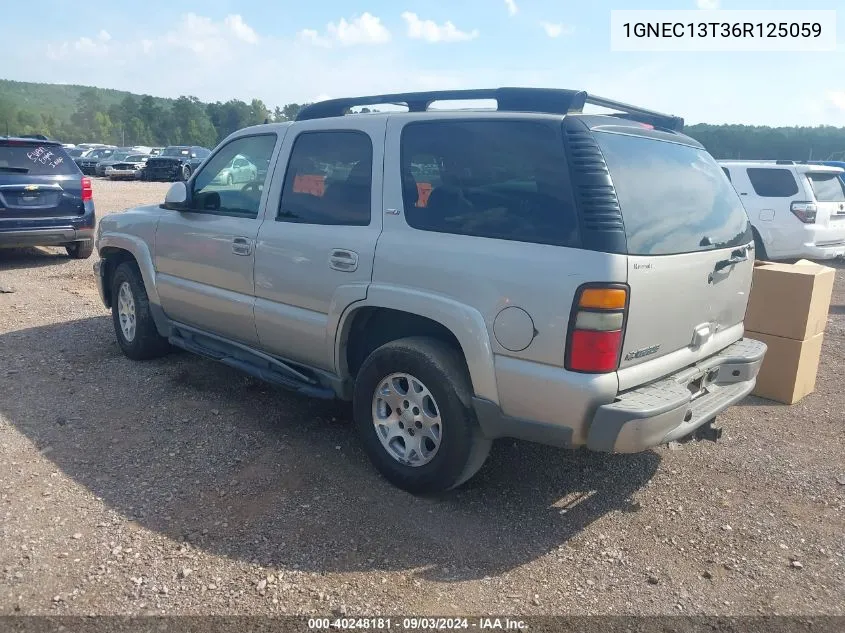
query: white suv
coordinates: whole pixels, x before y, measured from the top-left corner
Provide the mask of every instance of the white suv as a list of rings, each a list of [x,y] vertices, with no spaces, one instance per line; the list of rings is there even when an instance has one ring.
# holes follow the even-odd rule
[[[845,170],[836,167],[797,163],[790,161],[732,161],[724,160],[720,165],[740,195],[752,225],[758,259],[788,259],[793,258],[830,259],[845,256],[845,187],[842,177]]]

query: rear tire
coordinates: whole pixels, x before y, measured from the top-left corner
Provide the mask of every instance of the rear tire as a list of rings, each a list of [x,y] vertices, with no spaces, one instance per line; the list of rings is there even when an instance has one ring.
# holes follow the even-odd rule
[[[170,345],[166,338],[159,335],[150,310],[150,304],[139,269],[133,260],[119,264],[111,280],[111,298],[113,323],[118,343],[124,355],[133,360],[146,360],[160,357],[170,352]]]
[[[93,240],[89,239],[79,241],[66,245],[66,250],[70,258],[77,259],[87,259],[92,255],[94,248]]]
[[[394,485],[409,492],[418,494],[435,493],[455,488],[468,480],[481,468],[489,453],[493,441],[483,437],[471,406],[472,389],[464,361],[459,352],[441,341],[425,337],[412,337],[389,342],[375,350],[364,362],[356,378],[353,402],[354,425],[364,448],[377,470]],[[427,425],[436,418],[438,429]],[[389,401],[395,401],[396,409],[388,405]]]

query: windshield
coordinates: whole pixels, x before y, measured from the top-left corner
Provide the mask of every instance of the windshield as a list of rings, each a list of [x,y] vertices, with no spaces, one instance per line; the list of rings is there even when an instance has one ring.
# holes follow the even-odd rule
[[[161,156],[187,156],[190,154],[190,150],[186,148],[181,148],[175,147],[173,148],[167,148],[162,152]]]
[[[116,152],[110,156],[110,160],[118,161],[119,160],[124,160],[130,154],[127,152]]]
[[[749,220],[737,193],[720,167],[705,150],[685,145],[642,137],[597,131],[595,135],[606,160],[622,212],[629,255],[666,255],[740,246],[752,240]]]
[[[81,156],[87,151],[81,148],[74,148],[66,151],[71,158],[76,158]]]
[[[843,189],[843,182],[840,177],[843,174],[836,172],[808,172],[806,175],[818,202],[845,202],[845,189]]]
[[[0,174],[7,173],[17,173],[37,175],[73,175],[78,173],[76,166],[62,147],[53,145],[40,145],[28,144],[18,145],[0,144]]]
[[[130,155],[125,158],[126,162],[144,162],[148,159],[148,155],[135,154],[137,155]]]

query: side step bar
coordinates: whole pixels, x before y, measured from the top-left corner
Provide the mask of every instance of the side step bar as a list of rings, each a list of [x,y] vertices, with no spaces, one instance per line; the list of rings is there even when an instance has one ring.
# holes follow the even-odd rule
[[[309,397],[332,400],[336,397],[333,389],[324,385],[315,377],[309,376],[306,369],[298,369],[280,360],[248,348],[180,324],[173,324],[172,334],[168,339],[171,344],[182,349],[227,365],[260,379],[286,388]]]

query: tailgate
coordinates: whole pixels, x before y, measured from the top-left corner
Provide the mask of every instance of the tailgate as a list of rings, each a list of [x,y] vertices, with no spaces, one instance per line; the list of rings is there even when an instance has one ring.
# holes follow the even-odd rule
[[[621,390],[655,380],[715,353],[742,337],[742,325],[751,285],[754,258],[753,239],[748,218],[737,193],[722,170],[705,149],[690,139],[686,144],[619,133],[601,132],[595,134],[609,170],[621,212],[627,241],[629,300],[618,374]]]
[[[845,238],[845,184],[843,184],[843,172],[839,170],[824,171],[814,170],[804,173],[816,200],[817,210],[815,224],[824,228],[841,229],[843,238]]]
[[[659,257],[629,256],[628,277],[631,289],[626,332],[621,355],[620,369],[647,362],[685,349],[687,353],[679,356],[679,368],[714,352],[708,344],[726,331],[743,323],[750,289],[753,270],[753,249],[741,247]],[[735,328],[736,333],[723,344],[728,345],[741,337],[741,331]]]

